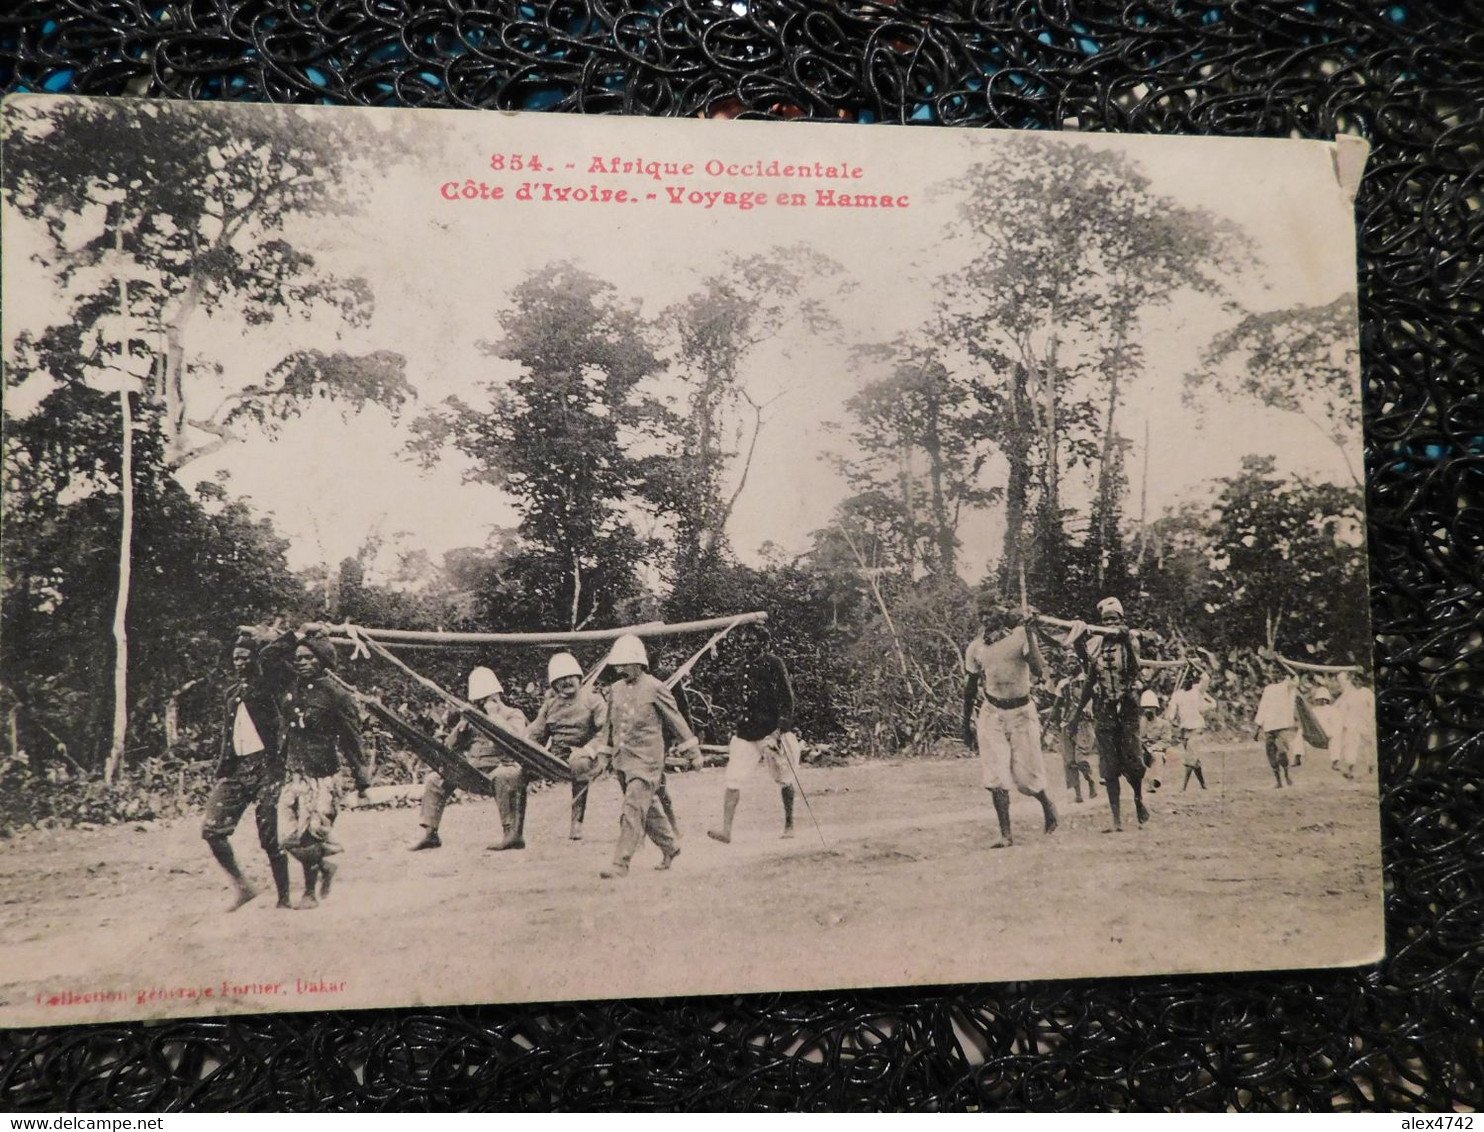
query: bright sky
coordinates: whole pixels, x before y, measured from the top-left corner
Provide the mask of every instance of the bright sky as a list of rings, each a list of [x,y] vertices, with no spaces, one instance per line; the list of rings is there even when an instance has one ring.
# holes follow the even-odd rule
[[[974,161],[1017,160],[1018,135],[1000,131],[390,110],[419,115],[419,130],[442,155],[417,168],[393,168],[365,188],[363,214],[347,222],[301,223],[292,235],[329,269],[367,277],[378,300],[372,325],[352,332],[325,318],[250,329],[229,315],[193,322],[188,349],[217,355],[226,364],[222,388],[191,390],[193,412],[210,411],[223,391],[254,380],[291,349],[397,350],[408,358],[408,374],[425,406],[456,394],[480,404],[479,386],[507,365],[482,356],[474,343],[500,337],[497,314],[509,289],[534,268],[565,258],[613,283],[651,314],[690,291],[729,251],[743,254],[804,242],[840,262],[854,290],[840,307],[840,340],[786,334],[753,357],[746,379],[757,397],[775,402],[729,533],[743,559],[754,561],[765,541],[799,553],[846,492],[822,456],[843,443],[823,426],[843,418],[842,402],[874,374],[849,361],[849,349],[921,324],[931,307],[933,280],[973,250],[945,237],[954,202],[928,189]],[[188,468],[192,480],[227,472],[231,488],[274,516],[297,568],[351,555],[373,529],[437,556],[450,548],[481,544],[492,525],[513,525],[519,517],[495,488],[463,484],[457,458],[425,473],[400,455],[415,407],[398,422],[379,409],[348,419],[321,403],[272,438],[252,437]],[[1355,286],[1352,211],[1334,176],[1329,146],[1312,142],[1063,135],[1065,143],[1123,147],[1151,177],[1155,190],[1238,223],[1252,235],[1263,270],[1234,284],[1237,298],[1257,309],[1324,303]],[[1272,453],[1283,467],[1330,479],[1348,479],[1339,452],[1304,420],[1246,405],[1213,406],[1204,414],[1181,403],[1182,379],[1213,332],[1230,321],[1211,301],[1180,294],[1143,327],[1148,373],[1128,395],[1121,430],[1136,443],[1130,462],[1136,511],[1146,420],[1153,440],[1147,465],[1151,518],[1207,478],[1233,473],[1245,453]],[[666,203],[662,183],[640,177],[591,177],[585,173],[593,155],[663,161],[821,161],[864,169],[848,191],[909,195],[912,207],[891,212],[767,206],[749,211]],[[7,216],[5,336],[50,322],[65,306],[29,257],[42,243]],[[439,186],[469,177],[513,189],[526,179],[659,193],[632,205],[444,201]],[[998,549],[999,515],[971,515],[962,529],[965,576],[977,579]],[[709,177],[700,172],[665,182],[709,189],[812,190],[831,183]],[[486,166],[494,152],[539,154],[554,173],[494,174]],[[24,411],[25,390],[11,396],[12,411]]]

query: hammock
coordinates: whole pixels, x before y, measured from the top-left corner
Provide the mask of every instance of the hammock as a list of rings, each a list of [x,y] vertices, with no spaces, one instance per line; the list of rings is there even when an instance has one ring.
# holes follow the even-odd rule
[[[366,630],[349,622],[337,627],[342,636],[332,639],[352,646],[355,655],[377,655],[455,709],[465,723],[493,744],[499,753],[515,761],[531,773],[548,780],[572,782],[574,777],[567,762],[495,721],[467,701],[454,695],[395,656],[378,636],[412,636],[396,630]],[[665,688],[673,689],[703,656],[739,625],[764,621],[767,613],[753,612],[722,618],[676,624],[650,623],[625,629],[572,633],[536,634],[467,634],[449,633],[415,634],[419,637],[441,638],[401,642],[408,647],[484,644],[495,638],[499,643],[555,643],[575,639],[608,639],[630,633],[647,636],[714,629],[718,630],[665,681]],[[451,784],[487,796],[494,792],[490,779],[467,763],[460,755],[418,730],[375,698],[336,678],[359,699],[371,714],[407,746],[409,750]],[[586,686],[607,662],[606,654],[603,662],[594,666],[583,680]]]

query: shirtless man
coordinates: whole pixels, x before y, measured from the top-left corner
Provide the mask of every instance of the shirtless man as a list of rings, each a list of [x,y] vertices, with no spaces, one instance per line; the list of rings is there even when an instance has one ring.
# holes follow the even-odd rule
[[[1045,834],[1055,832],[1058,823],[1054,805],[1046,794],[1038,715],[1030,696],[1031,678],[1040,676],[1045,668],[1034,628],[1034,618],[1004,608],[988,594],[978,600],[982,632],[965,650],[966,685],[963,708],[964,743],[980,755],[984,787],[990,790],[999,826],[999,837],[990,848],[1013,846],[1009,806],[1011,786],[1041,802]]]

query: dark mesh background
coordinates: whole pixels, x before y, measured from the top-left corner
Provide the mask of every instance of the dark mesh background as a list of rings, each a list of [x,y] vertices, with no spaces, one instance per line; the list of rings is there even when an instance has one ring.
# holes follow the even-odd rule
[[[0,1108],[616,1108],[1476,1109],[1484,1098],[1484,811],[1483,671],[1484,419],[1480,299],[1484,292],[1484,10],[1472,4],[1289,2],[959,3],[946,15],[934,3],[661,3],[344,0],[325,2],[78,0],[6,4],[0,20],[0,82],[6,90],[673,115],[719,112],[1051,129],[1074,117],[1085,130],[1322,136],[1358,130],[1376,146],[1359,201],[1369,497],[1378,652],[1389,957],[1379,968],[1333,973],[1015,985],[562,1006],[308,1015],[0,1033]],[[954,1035],[955,1022],[976,1050],[972,1063]]]

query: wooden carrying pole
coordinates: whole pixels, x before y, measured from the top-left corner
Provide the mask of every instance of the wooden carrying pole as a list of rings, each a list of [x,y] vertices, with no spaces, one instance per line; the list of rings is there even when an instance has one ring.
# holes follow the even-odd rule
[[[643,638],[722,630],[745,624],[766,622],[767,612],[758,611],[725,617],[670,624],[655,622],[632,626],[596,630],[505,633],[456,632],[380,629],[355,626],[359,635],[389,647],[426,645],[514,645],[569,644],[612,641],[627,634]],[[352,643],[347,638],[338,637],[336,643]]]
[[[1153,631],[1131,628],[1125,625],[1109,626],[1093,623],[1084,623],[1084,632],[1095,635],[1106,635],[1127,632],[1135,636],[1141,636],[1158,637]],[[1076,626],[1076,622],[1038,613],[1035,620],[1041,624],[1057,628],[1070,630]]]
[[[1293,661],[1277,653],[1273,654],[1281,664],[1296,672],[1325,673],[1358,673],[1362,670],[1357,665],[1324,665]]]

